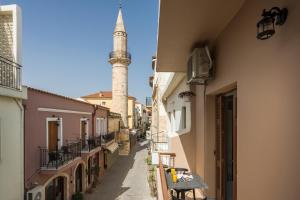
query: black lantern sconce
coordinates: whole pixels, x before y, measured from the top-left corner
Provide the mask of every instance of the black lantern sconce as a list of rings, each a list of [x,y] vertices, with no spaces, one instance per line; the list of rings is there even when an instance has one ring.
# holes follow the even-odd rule
[[[264,9],[262,14],[262,18],[257,24],[257,39],[264,40],[268,39],[274,35],[275,33],[275,25],[283,25],[285,22],[288,14],[288,10],[285,8],[281,9],[277,7],[274,7],[267,11]]]

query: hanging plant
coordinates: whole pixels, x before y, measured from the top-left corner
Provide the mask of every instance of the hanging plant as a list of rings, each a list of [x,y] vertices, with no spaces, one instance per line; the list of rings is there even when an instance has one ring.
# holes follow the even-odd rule
[[[182,91],[184,92],[180,92],[178,95],[179,98],[183,98],[186,102],[190,102],[191,98],[191,97],[196,96],[194,92],[190,91]]]

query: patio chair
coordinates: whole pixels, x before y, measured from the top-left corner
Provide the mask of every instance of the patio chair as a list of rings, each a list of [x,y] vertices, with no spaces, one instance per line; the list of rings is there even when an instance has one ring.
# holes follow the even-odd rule
[[[57,162],[62,160],[61,155],[60,156],[59,152],[55,151],[50,151],[52,152],[48,152],[48,159],[47,168],[48,168],[50,163],[52,163],[53,166],[53,163],[57,164]]]

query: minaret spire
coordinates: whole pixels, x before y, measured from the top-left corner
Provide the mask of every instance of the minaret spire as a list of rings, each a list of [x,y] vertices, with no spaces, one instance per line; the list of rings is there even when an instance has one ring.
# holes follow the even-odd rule
[[[122,15],[122,11],[120,7],[119,10],[118,15],[115,28],[114,32],[126,32],[124,23]]]

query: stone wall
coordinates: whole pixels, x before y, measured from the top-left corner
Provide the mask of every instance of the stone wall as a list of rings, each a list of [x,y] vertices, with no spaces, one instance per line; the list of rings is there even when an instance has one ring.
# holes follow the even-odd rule
[[[11,14],[0,14],[0,55],[11,60],[15,59],[14,58],[13,53],[13,41],[14,35],[13,18]]]

